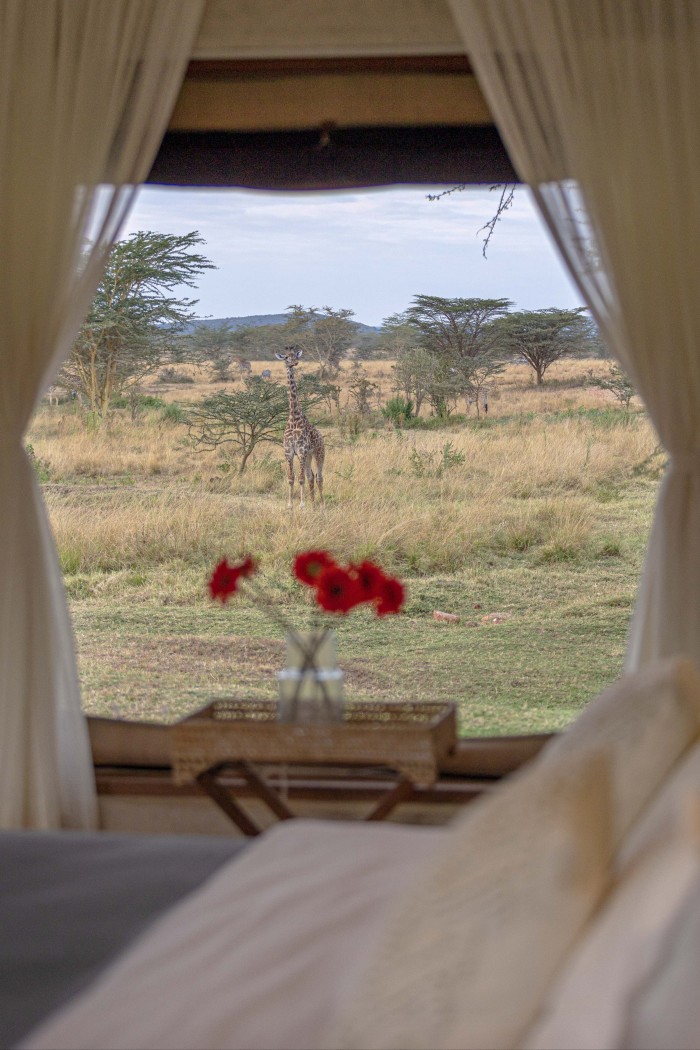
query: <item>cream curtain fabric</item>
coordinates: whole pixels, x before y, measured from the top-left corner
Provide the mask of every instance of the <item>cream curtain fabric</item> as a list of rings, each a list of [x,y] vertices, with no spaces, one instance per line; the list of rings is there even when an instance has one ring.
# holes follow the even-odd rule
[[[700,6],[693,0],[449,0],[482,88],[519,174],[527,182],[568,267],[610,347],[643,398],[670,461],[660,492],[647,557],[628,642],[627,669],[670,654],[685,654],[700,662],[700,183]]]
[[[38,400],[65,356],[94,293],[108,252],[139,183],[146,175],[167,124],[201,18],[201,0],[0,0],[0,401],[0,826],[48,828],[63,826],[89,827],[95,824],[96,808],[90,751],[80,701],[72,634],[58,560],[41,495],[22,439]]]

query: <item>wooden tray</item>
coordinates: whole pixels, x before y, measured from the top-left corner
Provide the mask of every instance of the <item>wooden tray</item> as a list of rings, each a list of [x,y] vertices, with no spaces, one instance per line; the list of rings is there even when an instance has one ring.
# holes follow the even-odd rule
[[[223,762],[247,760],[252,762],[379,766],[397,770],[417,785],[430,785],[436,781],[440,761],[456,744],[456,705],[429,701],[403,702],[345,702],[344,722],[336,724],[298,724],[277,722],[277,700],[229,700],[215,701],[170,728],[173,775],[176,785],[191,782],[201,773]]]

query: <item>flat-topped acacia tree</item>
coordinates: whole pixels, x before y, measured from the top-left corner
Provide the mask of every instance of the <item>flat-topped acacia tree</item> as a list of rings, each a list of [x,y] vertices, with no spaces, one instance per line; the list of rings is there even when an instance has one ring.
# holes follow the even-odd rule
[[[505,352],[519,357],[531,367],[535,373],[537,386],[542,386],[546,372],[550,365],[565,356],[588,355],[596,343],[597,334],[590,317],[583,308],[567,309],[548,308],[534,311],[520,311],[510,313],[499,321],[498,328],[501,349]]]
[[[417,295],[401,317],[403,321],[411,325],[420,336],[420,343],[428,352],[441,357],[459,360],[482,357],[496,349],[498,338],[495,322],[505,314],[512,304],[509,299],[452,298],[424,295]]]

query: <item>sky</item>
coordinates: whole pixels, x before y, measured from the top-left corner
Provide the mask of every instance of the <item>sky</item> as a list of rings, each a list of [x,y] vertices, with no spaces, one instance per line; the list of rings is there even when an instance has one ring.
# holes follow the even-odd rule
[[[446,187],[400,187],[320,193],[294,193],[142,187],[121,237],[141,229],[179,235],[197,229],[206,243],[199,248],[218,268],[200,276],[196,289],[181,289],[182,294],[199,301],[194,309],[196,316],[217,318],[282,313],[292,305],[353,310],[356,321],[379,326],[386,317],[406,309],[415,295],[512,299],[514,309],[567,308],[584,305],[563,267],[525,187],[517,187],[514,204],[497,225],[485,258],[482,253],[484,233],[478,229],[494,215],[501,191],[478,186],[431,201],[426,196]]]

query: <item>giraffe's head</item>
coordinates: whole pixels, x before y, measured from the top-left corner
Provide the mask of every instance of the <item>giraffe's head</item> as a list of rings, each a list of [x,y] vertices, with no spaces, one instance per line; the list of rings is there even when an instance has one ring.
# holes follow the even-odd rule
[[[289,369],[294,368],[298,363],[302,355],[302,349],[295,346],[285,346],[283,354],[275,353],[275,357],[279,360],[283,361]]]

